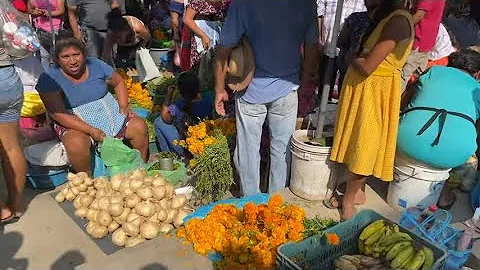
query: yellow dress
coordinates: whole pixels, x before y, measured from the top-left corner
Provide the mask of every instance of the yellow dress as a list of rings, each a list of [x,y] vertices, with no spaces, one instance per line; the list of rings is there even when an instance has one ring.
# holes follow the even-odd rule
[[[372,175],[386,181],[391,181],[393,177],[393,170],[396,147],[400,108],[401,92],[401,71],[411,50],[414,36],[413,19],[407,11],[399,10],[394,12],[380,22],[365,44],[365,53],[371,50],[377,42],[386,23],[394,16],[405,16],[410,22],[412,34],[411,38],[398,43],[396,47],[370,76],[363,75],[353,67],[349,68],[345,77],[338,108],[331,159],[337,162],[346,164],[351,172],[360,175],[368,176]]]

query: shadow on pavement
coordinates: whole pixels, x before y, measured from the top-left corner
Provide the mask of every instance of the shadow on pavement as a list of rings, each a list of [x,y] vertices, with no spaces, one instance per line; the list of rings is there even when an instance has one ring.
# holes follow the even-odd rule
[[[24,240],[24,238],[20,233],[16,232],[11,232],[4,234],[3,227],[4,226],[0,226],[0,269],[9,269],[22,270],[27,269],[29,264],[27,258],[22,258],[18,259],[14,258],[16,254],[22,245]]]
[[[76,250],[72,250],[65,253],[52,264],[51,269],[54,270],[72,270],[76,267],[86,262],[85,257],[80,252]]]
[[[153,263],[151,264],[141,268],[141,270],[167,270],[168,268],[161,264],[155,263]]]

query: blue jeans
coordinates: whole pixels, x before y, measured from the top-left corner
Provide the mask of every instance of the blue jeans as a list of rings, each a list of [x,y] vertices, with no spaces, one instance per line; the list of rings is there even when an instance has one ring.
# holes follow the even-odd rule
[[[101,58],[103,53],[104,45],[106,41],[107,35],[107,31],[99,31],[95,29],[87,27],[81,27],[84,37],[83,37],[85,42],[88,54],[88,56],[92,57]]]
[[[270,153],[269,193],[273,193],[285,188],[289,177],[291,155],[289,149],[291,137],[295,130],[298,105],[298,97],[296,91],[292,91],[290,94],[273,102],[265,104],[252,104],[247,102],[240,98],[236,100],[237,145],[234,156],[234,162],[240,177],[242,192],[245,195],[253,195],[260,192],[260,147],[262,131],[262,127],[266,119],[268,120],[269,128],[271,136]]]
[[[168,124],[164,122],[161,116],[160,116],[155,119],[154,123],[156,134],[157,140],[160,146],[161,152],[173,152],[180,156],[184,155],[184,150],[181,146],[172,144],[174,140],[180,140],[181,137],[176,127],[172,124]]]

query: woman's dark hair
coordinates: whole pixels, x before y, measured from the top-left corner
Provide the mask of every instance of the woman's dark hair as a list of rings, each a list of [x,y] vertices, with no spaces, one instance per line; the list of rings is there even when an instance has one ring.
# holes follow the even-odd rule
[[[461,51],[453,53],[449,56],[449,62],[448,66],[451,67],[463,70],[467,72],[472,75],[480,71],[480,53],[470,49],[462,49]]]
[[[200,82],[198,77],[196,74],[190,73],[185,72],[180,74],[177,79],[177,83],[179,91],[182,96],[185,100],[185,111],[187,115],[191,116],[191,103],[197,96],[200,91]]]
[[[370,24],[365,31],[362,36],[360,44],[361,44],[360,49],[358,53],[360,53],[363,51],[365,44],[370,36],[381,21],[387,17],[393,12],[398,9],[404,6],[405,0],[384,0],[378,7],[375,11],[371,20]]]
[[[70,47],[74,47],[80,50],[85,57],[87,54],[86,48],[83,42],[82,42],[76,38],[74,36],[70,31],[64,30],[60,30],[55,39],[55,54],[53,58],[56,65],[57,64],[58,66],[58,59],[61,52],[66,49]]]
[[[108,22],[108,29],[114,32],[119,32],[126,31],[130,29],[127,19],[124,18],[120,9],[119,8],[115,8],[110,12],[109,12],[107,16]]]

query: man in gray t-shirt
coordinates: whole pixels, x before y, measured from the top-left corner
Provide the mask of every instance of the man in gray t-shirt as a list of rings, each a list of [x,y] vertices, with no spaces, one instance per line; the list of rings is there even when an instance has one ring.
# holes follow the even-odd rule
[[[123,10],[125,6],[125,0],[67,0],[68,16],[72,31],[76,38],[85,42],[86,44],[89,56],[95,57],[99,57],[102,53],[107,33],[107,26],[108,22],[107,15],[113,8],[119,8]]]

